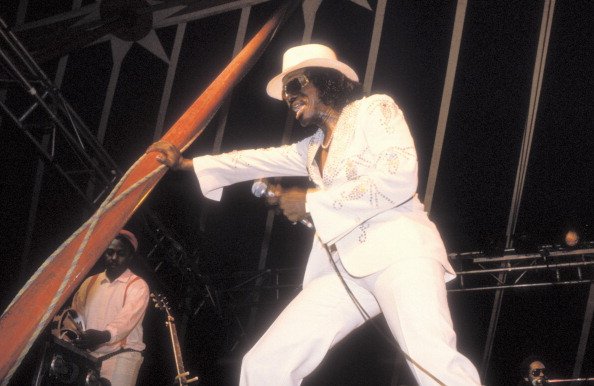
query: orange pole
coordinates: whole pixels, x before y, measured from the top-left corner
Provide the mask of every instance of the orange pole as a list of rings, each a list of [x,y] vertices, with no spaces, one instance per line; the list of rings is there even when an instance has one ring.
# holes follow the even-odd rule
[[[6,385],[39,334],[47,325],[54,315],[79,285],[115,236],[165,173],[167,169],[155,160],[156,154],[144,155],[131,167],[111,194],[93,216],[54,252],[29,280],[0,318],[0,330],[3,334],[0,356],[0,378]],[[185,150],[203,131],[226,96],[256,62],[280,25],[300,2],[288,0],[276,11],[271,18],[200,96],[194,102],[162,138]]]

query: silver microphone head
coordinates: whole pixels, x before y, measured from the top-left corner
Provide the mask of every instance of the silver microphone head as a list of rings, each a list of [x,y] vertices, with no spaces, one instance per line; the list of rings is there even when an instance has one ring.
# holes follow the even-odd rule
[[[257,180],[253,183],[252,187],[252,191],[253,195],[259,198],[265,196],[268,189],[268,187],[266,183],[260,180]]]

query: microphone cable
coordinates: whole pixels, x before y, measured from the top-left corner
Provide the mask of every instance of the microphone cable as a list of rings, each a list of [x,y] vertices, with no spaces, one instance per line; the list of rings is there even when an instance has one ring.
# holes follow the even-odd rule
[[[398,344],[396,344],[393,337],[387,335],[366,311],[350,288],[348,284],[344,278],[332,256],[332,253],[326,243],[323,243],[316,230],[314,234],[324,248],[334,270],[346,291],[365,321],[370,323],[378,333],[394,347],[396,351],[400,353],[416,367],[440,385],[443,386],[448,386],[404,351],[402,349]]]

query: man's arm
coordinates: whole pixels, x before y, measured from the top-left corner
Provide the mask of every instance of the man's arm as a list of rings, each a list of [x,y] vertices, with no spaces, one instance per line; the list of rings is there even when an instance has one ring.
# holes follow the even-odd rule
[[[307,176],[307,151],[312,137],[308,137],[294,144],[277,147],[233,151],[217,155],[205,155],[190,160],[183,157],[175,146],[164,141],[156,142],[147,149],[147,153],[154,152],[159,153],[155,159],[174,170],[193,170],[197,176],[203,196],[213,200],[220,200],[222,193],[222,188],[238,182],[268,177],[297,176]]]
[[[149,290],[148,286],[144,280],[138,280],[131,284],[127,291],[125,304],[114,320],[107,324],[106,329],[110,334],[110,339],[106,342],[113,343],[121,340],[129,335],[132,330],[137,324],[142,322],[149,299]]]
[[[83,314],[84,308],[84,298],[88,290],[88,286],[91,278],[87,278],[79,288],[77,292],[75,294],[72,301],[71,308],[75,310],[81,315]]]
[[[105,342],[109,341],[110,337],[110,333],[107,331],[103,331],[92,329],[83,331],[77,339],[73,343],[78,347],[82,349],[88,349],[92,351]],[[94,277],[88,277],[83,283],[75,295],[71,304],[71,308],[78,312],[82,316],[84,314],[89,287],[94,280],[91,279]]]

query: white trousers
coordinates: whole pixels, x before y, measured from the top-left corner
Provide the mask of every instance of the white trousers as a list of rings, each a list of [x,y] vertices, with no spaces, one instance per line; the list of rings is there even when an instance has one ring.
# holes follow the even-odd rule
[[[419,365],[447,386],[480,385],[479,376],[473,364],[456,350],[456,336],[452,326],[444,280],[444,269],[438,261],[428,258],[399,260],[384,270],[363,278],[350,277],[338,261],[339,268],[345,280],[357,299],[371,317],[383,312],[392,333],[401,347],[417,364],[406,361],[420,386],[440,385],[416,365]],[[240,386],[282,386],[297,385],[320,364],[328,350],[353,330],[364,323],[364,319],[350,298],[335,272],[329,271],[309,283],[283,311],[263,336],[243,358],[240,382]]]
[[[130,352],[123,352],[108,359],[103,362],[101,368],[100,376],[109,380],[112,386],[135,386],[140,367],[144,359],[141,353],[134,351]]]

